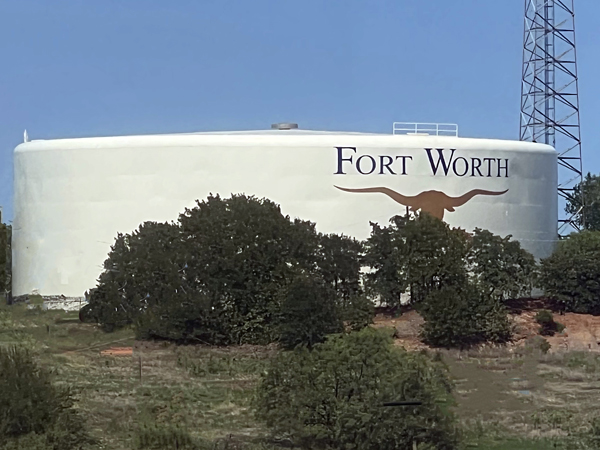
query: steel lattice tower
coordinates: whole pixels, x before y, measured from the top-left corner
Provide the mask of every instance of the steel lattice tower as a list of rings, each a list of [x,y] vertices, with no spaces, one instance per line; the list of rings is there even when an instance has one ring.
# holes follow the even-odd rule
[[[579,228],[572,218],[565,216],[564,207],[566,199],[573,195],[574,186],[582,180],[582,166],[577,67],[576,60],[575,29],[573,0],[525,0],[525,15],[521,105],[520,139],[552,145],[558,154],[559,234],[564,235]]]

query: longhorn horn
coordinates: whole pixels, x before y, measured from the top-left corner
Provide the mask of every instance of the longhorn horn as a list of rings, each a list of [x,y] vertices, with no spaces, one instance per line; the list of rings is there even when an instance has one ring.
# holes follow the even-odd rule
[[[407,206],[413,206],[413,201],[414,197],[405,196],[391,189],[384,187],[360,188],[356,188],[352,189],[339,187],[334,185],[336,188],[346,192],[357,193],[382,193],[386,195],[398,203]]]
[[[509,190],[501,191],[490,191],[478,189],[473,190],[458,197],[449,197],[452,202],[452,207],[456,207],[460,206],[464,204],[475,196],[478,195],[485,195],[496,196],[505,194]]]

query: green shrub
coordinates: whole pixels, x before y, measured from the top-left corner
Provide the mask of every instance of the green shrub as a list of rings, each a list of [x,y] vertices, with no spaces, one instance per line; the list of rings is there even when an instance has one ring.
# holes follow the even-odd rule
[[[314,279],[304,278],[294,282],[289,286],[287,294],[282,306],[280,327],[281,331],[279,341],[284,348],[291,349],[299,345],[304,345],[311,349],[315,344],[322,342],[328,334],[337,333],[343,331],[343,325],[337,308],[335,291],[330,287]]]
[[[479,290],[476,285],[468,283],[463,286],[443,288],[433,292],[428,296],[420,309],[421,314],[425,320],[422,331],[422,339],[429,345],[450,348],[455,347],[464,348],[486,342],[503,343],[509,340],[512,332],[507,312],[504,306],[498,299],[484,295]]]
[[[543,260],[541,264],[541,286],[544,290],[546,295],[559,302],[565,310],[578,313],[600,314],[600,231],[584,231],[572,234],[567,238],[559,242],[555,251],[550,257]]]
[[[375,307],[373,302],[364,294],[352,296],[341,305],[341,317],[347,327],[352,331],[358,331],[372,324],[375,316]]]
[[[452,402],[450,378],[445,367],[424,354],[408,352],[395,346],[389,334],[367,327],[359,332],[330,336],[324,343],[316,345],[312,351],[300,347],[291,352],[282,352],[273,359],[258,388],[256,405],[258,418],[264,421],[276,436],[288,436],[295,444],[305,448],[353,449],[378,450],[410,449],[413,441],[420,444],[419,448],[432,448],[447,450],[458,448],[454,417],[447,409]],[[392,401],[421,401],[422,406],[394,407],[383,407],[384,403]]]
[[[501,237],[488,231],[476,228],[470,240],[469,249],[467,259],[472,280],[476,283],[484,295],[497,298],[502,300],[530,295],[537,278],[537,267],[535,259],[532,254],[521,248],[520,242],[511,240],[511,236]]]
[[[72,407],[73,399],[69,391],[57,387],[52,384],[49,372],[39,367],[27,350],[16,347],[0,347],[0,448],[29,448],[53,450],[66,450],[82,448],[93,442],[86,433],[83,421]]]
[[[563,324],[554,321],[553,315],[551,311],[545,310],[537,311],[535,319],[540,326],[540,334],[546,336],[552,336],[558,332],[562,332],[565,328]]]
[[[543,354],[547,354],[551,348],[551,344],[544,338],[540,336],[536,335],[526,339],[523,346],[515,348],[515,353],[520,356],[529,356]]]
[[[551,344],[545,339],[544,340],[540,342],[539,347],[540,351],[544,354],[547,354],[551,348]]]

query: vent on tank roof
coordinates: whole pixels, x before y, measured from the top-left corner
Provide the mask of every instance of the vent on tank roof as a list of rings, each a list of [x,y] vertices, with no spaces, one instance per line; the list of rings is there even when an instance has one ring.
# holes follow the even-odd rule
[[[271,125],[271,129],[281,130],[285,130],[298,129],[298,124],[294,123],[276,123]]]

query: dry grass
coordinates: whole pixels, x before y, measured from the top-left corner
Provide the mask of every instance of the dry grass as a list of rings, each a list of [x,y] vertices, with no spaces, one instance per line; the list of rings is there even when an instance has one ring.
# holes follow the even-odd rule
[[[53,368],[56,383],[70,387],[78,399],[76,407],[81,410],[93,435],[99,440],[103,449],[133,449],[136,432],[141,424],[184,427],[194,436],[208,440],[240,436],[248,441],[260,434],[259,425],[254,421],[249,404],[260,372],[274,349],[251,347],[221,349],[186,347],[149,343],[136,343],[131,329],[106,334],[93,325],[80,323],[76,314],[56,311],[27,310],[23,305],[0,309],[0,343],[25,345],[33,349],[44,366]],[[126,352],[106,353],[113,346],[123,347],[128,345],[134,347],[131,355]]]
[[[0,343],[18,343],[34,349],[43,364],[53,369],[57,383],[70,386],[78,398],[77,408],[81,410],[94,436],[101,441],[101,449],[134,449],[137,430],[143,424],[164,427],[177,426],[188,430],[193,437],[209,441],[225,439],[237,448],[252,445],[264,437],[265,431],[253,417],[251,403],[254,389],[269,360],[278,350],[274,347],[249,346],[222,348],[199,346],[179,346],[163,343],[135,342],[131,329],[107,334],[92,325],[79,323],[76,314],[52,311],[28,310],[19,306],[0,309]],[[482,449],[541,449],[557,443],[569,442],[569,436],[585,432],[596,413],[600,392],[600,356],[583,352],[543,354],[534,348],[519,351],[505,346],[483,346],[469,351],[441,351],[442,356],[456,382],[457,412],[466,430],[468,441]],[[104,353],[109,347],[133,347],[132,354]]]
[[[544,354],[538,351],[525,351],[515,352],[506,347],[502,350],[479,349],[466,352],[448,352],[445,359],[451,370],[458,378],[458,412],[468,430],[473,428],[473,417],[479,417],[479,427],[486,431],[492,441],[499,435],[504,439],[509,435],[523,439],[540,440],[550,447],[550,443],[565,446],[560,448],[597,448],[587,446],[584,436],[589,432],[592,422],[599,414],[597,407],[600,396],[600,359],[597,354],[580,352]],[[480,434],[477,441],[481,444],[489,441]]]

